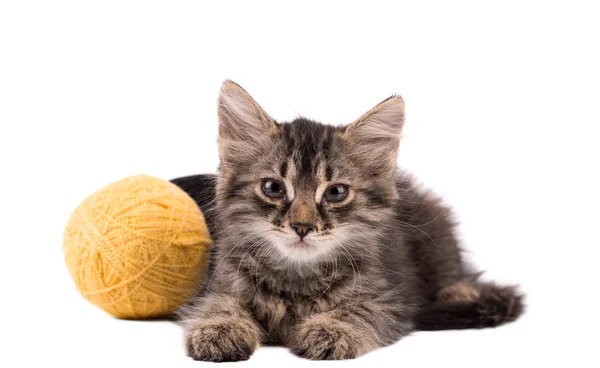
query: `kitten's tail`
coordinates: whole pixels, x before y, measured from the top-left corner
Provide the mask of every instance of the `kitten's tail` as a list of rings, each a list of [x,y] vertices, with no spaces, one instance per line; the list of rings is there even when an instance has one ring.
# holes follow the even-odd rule
[[[517,292],[514,287],[501,287],[490,284],[478,285],[479,295],[474,300],[466,301],[437,301],[422,309],[416,316],[415,323],[417,330],[441,330],[464,329],[494,327],[516,320],[524,311],[523,296]]]

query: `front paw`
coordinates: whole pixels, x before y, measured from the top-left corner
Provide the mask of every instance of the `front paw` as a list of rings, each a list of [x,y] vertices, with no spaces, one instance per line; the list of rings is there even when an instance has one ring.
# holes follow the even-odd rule
[[[204,361],[221,362],[247,360],[254,351],[258,345],[260,340],[260,332],[251,322],[238,318],[231,318],[223,320],[204,321],[197,324],[190,328],[186,332],[186,343],[188,355],[195,360]]]
[[[301,357],[314,360],[330,360],[353,359],[366,352],[367,348],[364,338],[360,336],[358,329],[347,323],[329,317],[319,316],[315,316],[308,319],[299,325],[294,335],[292,342],[291,351],[295,354]]]

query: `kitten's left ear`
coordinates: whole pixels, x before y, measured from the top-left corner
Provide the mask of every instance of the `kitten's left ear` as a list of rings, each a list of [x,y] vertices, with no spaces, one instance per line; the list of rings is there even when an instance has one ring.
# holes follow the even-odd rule
[[[252,160],[271,145],[270,135],[276,128],[276,123],[240,85],[228,80],[222,84],[218,100],[219,135],[218,142],[221,161],[241,163]]]
[[[405,118],[405,105],[403,99],[398,96],[393,96],[380,103],[353,123],[346,128],[343,136],[351,145],[351,155],[372,169],[375,175],[395,171],[401,133]]]

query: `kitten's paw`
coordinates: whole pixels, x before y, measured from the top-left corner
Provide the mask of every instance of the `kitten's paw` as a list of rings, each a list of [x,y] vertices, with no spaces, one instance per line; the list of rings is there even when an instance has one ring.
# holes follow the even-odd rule
[[[479,303],[479,312],[482,317],[482,323],[491,327],[499,325],[516,320],[524,311],[525,308],[523,300],[524,296],[514,287],[506,286],[496,286],[493,285],[484,287],[483,295]]]
[[[233,318],[223,320],[207,321],[199,323],[186,331],[186,338],[187,354],[195,360],[204,361],[221,362],[247,360],[254,351],[258,345],[260,340],[260,332],[254,324],[241,318]]]
[[[357,328],[345,322],[322,316],[315,316],[308,319],[299,325],[292,340],[291,351],[295,354],[301,357],[314,360],[330,360],[353,359],[366,352],[367,348],[364,337],[360,336]]]

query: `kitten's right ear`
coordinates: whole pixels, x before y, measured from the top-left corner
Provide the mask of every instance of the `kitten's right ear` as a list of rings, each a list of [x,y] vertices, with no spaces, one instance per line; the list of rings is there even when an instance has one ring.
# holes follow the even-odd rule
[[[221,88],[218,100],[219,135],[218,143],[221,159],[226,161],[232,159],[251,158],[270,142],[270,135],[276,128],[276,123],[241,86],[229,80],[224,82]]]
[[[396,163],[401,133],[404,122],[405,110],[405,105],[402,98],[394,95],[380,103],[353,123],[346,127],[343,137],[345,138],[352,148],[351,155],[356,159],[371,169],[373,175],[379,175],[383,173],[393,173],[396,168]]]

